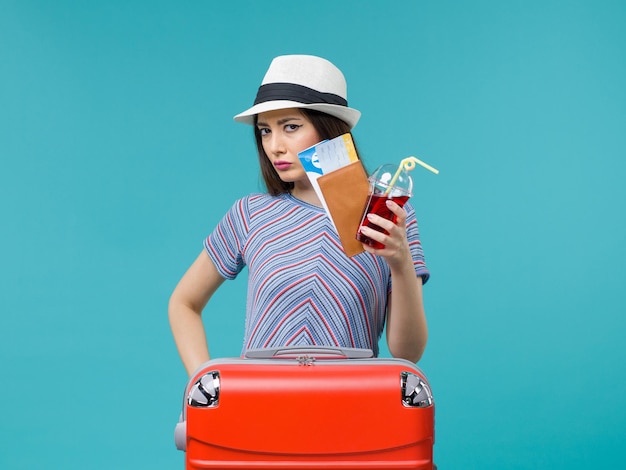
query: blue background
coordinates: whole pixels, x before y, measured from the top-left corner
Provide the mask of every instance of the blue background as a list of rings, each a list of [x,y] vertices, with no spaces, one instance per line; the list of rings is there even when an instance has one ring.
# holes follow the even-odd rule
[[[166,312],[168,297],[180,276],[200,251],[202,240],[236,198],[261,189],[250,127],[232,122],[232,116],[249,106],[271,58],[288,52],[326,56],[343,70],[349,82],[349,102],[364,113],[354,135],[369,168],[414,154],[442,170],[438,176],[417,169],[415,204],[432,279],[425,290],[431,340],[420,364],[431,380],[437,403],[436,461],[441,469],[556,469],[617,468],[623,466],[626,423],[626,324],[622,285],[626,279],[626,85],[626,3],[622,1],[320,1],[310,2],[112,1],[108,2],[0,0],[0,362],[0,467],[10,469],[51,468],[76,469],[182,468],[184,454],[175,450],[173,436],[186,378],[170,335]],[[244,277],[224,285],[207,308],[205,319],[213,357],[240,354],[246,281]]]

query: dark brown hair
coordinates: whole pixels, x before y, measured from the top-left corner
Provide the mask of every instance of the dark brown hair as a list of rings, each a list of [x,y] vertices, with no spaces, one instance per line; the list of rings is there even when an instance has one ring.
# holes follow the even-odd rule
[[[257,148],[261,173],[268,193],[273,196],[281,194],[290,193],[294,187],[293,183],[282,181],[278,175],[274,167],[270,161],[263,148],[260,132],[256,125],[258,116],[255,116],[254,125],[254,132]],[[298,109],[312,124],[316,130],[321,140],[331,139],[350,132],[350,128],[348,124],[338,118],[322,112],[303,108]]]

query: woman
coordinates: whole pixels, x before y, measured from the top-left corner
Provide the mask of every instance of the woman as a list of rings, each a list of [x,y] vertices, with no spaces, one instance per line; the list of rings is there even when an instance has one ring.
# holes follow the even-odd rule
[[[272,62],[260,87],[253,107],[236,116],[235,120],[253,125],[261,169],[269,193],[250,195],[236,202],[205,242],[204,249],[180,281],[170,298],[169,309],[170,324],[183,363],[189,375],[210,358],[201,314],[206,304],[225,279],[233,279],[247,265],[249,274],[246,322],[243,350],[299,344],[366,348],[378,353],[378,341],[386,321],[388,347],[391,355],[418,362],[428,339],[421,285],[430,277],[424,262],[414,211],[409,203],[402,208],[390,201],[387,205],[397,217],[396,224],[369,213],[370,220],[387,231],[388,235],[366,228],[362,233],[386,245],[380,251],[364,245],[365,252],[350,258],[342,250],[338,237],[298,159],[299,152],[325,139],[331,139],[350,131],[358,121],[361,112],[348,107],[346,83],[342,73],[330,62],[315,56],[292,55],[276,57]]]

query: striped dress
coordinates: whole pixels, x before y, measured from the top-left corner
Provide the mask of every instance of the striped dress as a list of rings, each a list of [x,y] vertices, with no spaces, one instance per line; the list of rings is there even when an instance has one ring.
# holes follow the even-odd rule
[[[366,253],[349,258],[343,253],[338,236],[324,210],[301,201],[288,194],[275,197],[265,194],[254,194],[238,200],[205,241],[205,248],[221,275],[227,279],[234,279],[247,265],[248,275],[247,309],[243,350],[291,345],[310,345],[337,346],[370,349],[378,355],[378,342],[384,327],[388,297],[391,291],[391,279],[389,267],[383,258]],[[407,203],[407,232],[416,272],[426,282],[429,276],[424,260],[414,209]]]

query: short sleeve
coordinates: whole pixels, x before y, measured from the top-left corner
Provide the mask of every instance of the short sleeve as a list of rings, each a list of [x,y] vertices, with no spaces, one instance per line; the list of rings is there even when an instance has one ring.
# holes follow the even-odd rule
[[[419,235],[419,231],[415,211],[411,205],[407,203],[404,207],[407,213],[407,218],[406,222],[407,226],[407,236],[415,270],[417,276],[421,276],[423,284],[426,284],[430,276],[430,274],[425,262],[425,259]]]
[[[247,197],[237,201],[226,214],[218,224],[212,233],[204,240],[204,246],[207,253],[222,276],[227,279],[234,279],[245,266],[245,261],[242,247],[245,246],[248,234],[247,223],[248,216],[247,203]]]

